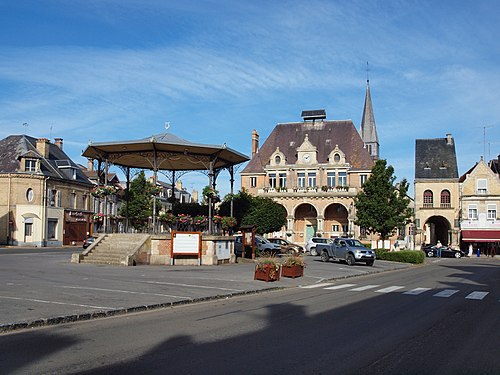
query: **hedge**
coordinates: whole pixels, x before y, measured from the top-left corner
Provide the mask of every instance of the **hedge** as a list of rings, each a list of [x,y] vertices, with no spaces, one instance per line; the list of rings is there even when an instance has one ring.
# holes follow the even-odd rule
[[[419,264],[424,262],[425,256],[424,252],[416,250],[408,250],[394,251],[390,252],[384,249],[375,249],[377,260],[385,260],[406,263]]]

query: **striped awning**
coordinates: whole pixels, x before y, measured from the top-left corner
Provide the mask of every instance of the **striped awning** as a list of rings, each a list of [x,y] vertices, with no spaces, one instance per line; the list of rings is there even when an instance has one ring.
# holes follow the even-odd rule
[[[500,230],[461,230],[463,242],[500,242]]]

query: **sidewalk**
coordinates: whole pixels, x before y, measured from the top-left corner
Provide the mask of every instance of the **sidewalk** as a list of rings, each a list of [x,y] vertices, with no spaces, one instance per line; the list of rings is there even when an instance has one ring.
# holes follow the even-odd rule
[[[372,268],[361,264],[350,267],[345,264],[320,262],[319,257],[305,256],[307,266],[303,277],[294,279],[284,278],[276,282],[267,283],[253,280],[254,263],[247,261],[242,263],[213,266],[147,266],[125,267],[70,263],[70,254],[64,253],[1,254],[0,271],[0,333],[14,330],[97,318],[168,307],[176,305],[230,297],[275,289],[296,287],[334,280],[412,267],[408,265],[377,260]]]

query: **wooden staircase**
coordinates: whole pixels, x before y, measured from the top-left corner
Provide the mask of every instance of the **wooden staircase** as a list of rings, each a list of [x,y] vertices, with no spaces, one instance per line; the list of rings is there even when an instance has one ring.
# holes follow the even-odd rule
[[[83,253],[79,255],[79,263],[99,264],[132,266],[135,265],[135,258],[147,243],[151,235],[145,234],[115,233],[102,235],[90,246]]]

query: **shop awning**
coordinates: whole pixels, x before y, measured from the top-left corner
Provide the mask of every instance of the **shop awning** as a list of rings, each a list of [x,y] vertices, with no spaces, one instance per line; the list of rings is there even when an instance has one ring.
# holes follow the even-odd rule
[[[500,230],[461,230],[463,242],[500,242]]]

